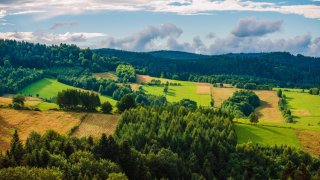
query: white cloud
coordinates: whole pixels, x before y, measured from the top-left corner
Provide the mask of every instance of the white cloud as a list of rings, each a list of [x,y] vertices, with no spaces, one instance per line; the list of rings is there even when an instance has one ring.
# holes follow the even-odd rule
[[[43,33],[39,32],[0,32],[0,39],[12,39],[20,41],[38,42],[39,43],[51,44],[70,43],[74,43],[85,42],[89,40],[89,39],[106,36],[105,34],[101,33],[90,33],[86,32],[72,33],[68,32],[63,34]]]
[[[258,2],[246,0],[192,0],[194,1],[186,0],[170,0],[166,1],[162,0],[155,0],[151,1],[147,0],[126,0],[128,1],[110,0],[105,1],[103,0],[69,0],[57,1],[53,0],[49,1],[45,0],[29,0],[25,1],[0,1],[0,9],[5,9],[13,15],[29,13],[42,13],[42,15],[35,17],[39,19],[50,18],[50,17],[68,14],[79,14],[92,11],[147,11],[169,13],[167,12],[185,15],[200,14],[209,14],[216,11],[245,11],[268,12],[276,12],[286,14],[294,14],[301,15],[307,18],[311,18],[320,19],[320,6],[312,4],[296,5],[289,5],[281,3],[274,3],[258,1]]]

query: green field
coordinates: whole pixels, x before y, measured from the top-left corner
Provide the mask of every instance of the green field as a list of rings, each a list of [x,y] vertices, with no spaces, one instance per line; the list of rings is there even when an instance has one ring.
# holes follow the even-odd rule
[[[300,144],[294,129],[290,128],[273,127],[269,126],[260,125],[242,124],[237,123],[235,124],[235,128],[237,135],[238,139],[238,143],[241,143],[252,142],[264,145],[287,145],[296,147],[300,148]]]
[[[72,86],[71,86],[61,83],[54,79],[45,78],[31,84],[25,88],[18,92],[18,93],[23,94],[29,96],[35,96],[38,94],[40,98],[50,99],[56,97],[58,93],[59,92],[66,89],[79,89]],[[117,101],[114,100],[109,97],[99,95],[101,102],[108,101],[113,105],[115,105]],[[48,104],[43,104],[44,107],[49,106]]]
[[[145,90],[147,94],[160,95],[164,95],[170,103],[171,102],[177,102],[183,99],[190,99],[196,101],[198,106],[210,106],[211,97],[210,94],[198,94],[197,91],[197,86],[195,83],[186,81],[182,81],[172,80],[161,78],[152,78],[154,79],[158,79],[162,81],[162,83],[169,82],[175,83],[179,83],[180,85],[181,86],[177,86],[169,85],[169,89],[166,95],[163,91],[164,87],[162,86],[153,86],[143,85],[143,89]]]
[[[311,125],[314,126],[320,126],[318,123],[320,122],[320,96],[315,95],[311,95],[307,93],[303,93],[290,91],[291,92],[284,92],[284,93],[287,97],[290,109],[295,117],[295,119],[297,122],[297,124]]]

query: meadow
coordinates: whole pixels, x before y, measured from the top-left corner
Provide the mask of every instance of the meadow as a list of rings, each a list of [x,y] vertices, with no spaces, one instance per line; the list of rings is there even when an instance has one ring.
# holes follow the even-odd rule
[[[199,93],[197,92],[200,85],[197,85],[197,84],[193,82],[183,81],[172,80],[163,78],[154,78],[154,77],[138,75],[138,79],[137,82],[140,83],[145,83],[151,81],[151,79],[161,80],[162,84],[167,82],[172,83],[176,83],[181,84],[176,86],[172,85],[169,85],[169,88],[167,93],[163,92],[164,87],[162,86],[158,86],[142,85],[143,91],[144,89],[147,94],[159,95],[157,96],[162,95],[166,97],[169,102],[177,102],[183,99],[190,99],[194,101],[196,101],[199,106],[210,106],[211,99],[210,90],[206,93]]]
[[[61,83],[54,79],[44,78],[40,80],[31,84],[20,91],[17,93],[21,94],[25,94],[24,95],[36,97],[38,94],[38,97],[46,99],[51,99],[57,96],[58,92],[59,92],[66,89],[78,89],[82,90],[82,89],[71,86]],[[117,101],[109,97],[101,95],[99,95],[101,102],[108,101],[114,106],[115,105]],[[41,105],[47,108],[49,105],[45,103]]]
[[[285,127],[267,126],[258,124],[256,125],[248,124],[236,123],[235,125],[235,129],[237,133],[238,143],[244,143],[251,142],[260,144],[265,145],[282,145],[284,144],[295,147],[300,148],[300,145],[299,140],[294,129]]]
[[[297,124],[316,126],[319,126],[320,120],[320,96],[315,95],[311,95],[308,93],[304,93],[292,91],[285,91],[283,92],[286,96],[289,104],[289,106],[295,118]]]

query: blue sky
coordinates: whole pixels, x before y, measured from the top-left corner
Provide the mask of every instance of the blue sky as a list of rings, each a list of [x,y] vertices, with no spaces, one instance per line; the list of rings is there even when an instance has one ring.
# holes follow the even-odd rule
[[[285,0],[281,1],[271,0],[254,0],[250,1],[242,0],[132,0],[125,1],[103,0],[66,0],[62,1],[52,0],[26,0],[17,2],[8,0],[0,0],[0,39],[12,39],[49,44],[58,44],[63,43],[76,44],[81,47],[100,48],[112,48],[136,51],[148,51],[166,49],[208,54],[221,54],[225,53],[287,51],[296,54],[302,54],[312,56],[320,56],[320,0]]]

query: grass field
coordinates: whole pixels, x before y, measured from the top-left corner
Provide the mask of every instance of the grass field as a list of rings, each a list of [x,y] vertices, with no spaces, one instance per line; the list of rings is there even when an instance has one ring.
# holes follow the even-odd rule
[[[100,137],[102,133],[109,135],[113,134],[116,128],[117,123],[119,118],[119,115],[100,114],[96,114],[90,113],[84,118],[79,127],[72,135],[79,137],[85,137],[90,135],[94,137]]]
[[[315,126],[319,126],[318,124],[320,121],[320,96],[312,95],[311,95],[307,93],[303,93],[291,91],[289,92],[284,92],[284,93],[287,97],[289,103],[290,109],[291,109],[294,116],[296,117],[295,120],[297,120],[297,124],[311,125]]]
[[[294,129],[288,128],[275,127],[259,125],[243,124],[237,124],[239,123],[235,124],[235,128],[237,135],[238,139],[238,143],[241,143],[252,142],[264,145],[282,145],[284,144],[300,148],[300,145],[299,140]]]
[[[54,79],[45,78],[31,84],[25,88],[18,92],[18,93],[23,94],[29,96],[35,96],[38,94],[40,98],[44,98],[49,99],[53,98],[57,96],[58,92],[67,89],[79,89],[72,86],[71,86],[61,83]],[[109,97],[100,95],[99,97],[100,97],[101,102],[108,101],[113,105],[115,105],[117,101]],[[43,104],[43,106],[47,105],[49,104]]]
[[[85,114],[83,113],[75,113],[52,111],[41,112],[35,111],[21,111],[9,109],[0,109],[0,148],[2,151],[8,149],[10,144],[11,138],[12,134],[16,128],[23,143],[32,131],[36,131],[40,133],[43,133],[50,129],[51,129],[63,134],[66,134],[69,130],[80,122],[80,118]]]
[[[210,90],[207,94],[203,93],[197,93],[198,88],[196,83],[185,81],[180,81],[161,78],[154,78],[149,76],[145,76],[139,75],[138,78],[138,82],[147,82],[152,80],[150,79],[154,79],[161,80],[163,84],[167,82],[178,83],[181,85],[179,86],[175,86],[169,85],[169,89],[166,95],[163,91],[164,87],[162,86],[152,86],[144,85],[142,86],[146,93],[156,95],[162,95],[166,96],[167,100],[170,102],[177,102],[183,99],[190,99],[196,101],[198,105],[203,106],[210,106],[211,97],[210,94]]]

